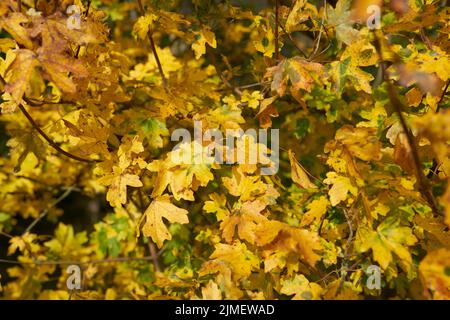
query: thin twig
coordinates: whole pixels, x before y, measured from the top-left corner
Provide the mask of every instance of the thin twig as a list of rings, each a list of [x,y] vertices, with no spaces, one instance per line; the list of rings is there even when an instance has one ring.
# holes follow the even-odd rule
[[[279,0],[275,0],[275,58],[278,63],[279,60],[279,18]]]
[[[320,42],[323,30],[325,17],[326,15],[326,10],[327,2],[328,1],[324,0],[324,13],[322,17],[321,25],[317,42],[315,49],[311,55],[309,59],[312,59],[316,54],[319,48],[320,44]]]
[[[224,75],[219,66],[214,52],[213,49],[208,46],[206,49],[207,55],[209,58],[216,71],[216,72],[223,83],[229,88],[234,91],[237,95],[241,96],[243,95],[242,91],[238,88],[234,86],[228,80]]]
[[[162,79],[163,86],[167,91],[167,86],[168,84],[167,79],[164,73],[159,57],[157,53],[155,44],[151,33],[150,30],[147,34],[151,46],[152,52],[155,58],[158,68],[160,75]],[[145,16],[145,10],[142,4],[141,0],[137,0],[140,12],[142,16]]]
[[[306,58],[307,56],[307,54],[298,46],[296,42],[293,38],[290,33],[288,33],[283,25],[280,25],[280,27],[283,31],[288,37],[289,39],[299,52]]]
[[[448,88],[450,83],[450,80],[448,80],[446,85],[441,96],[439,102],[438,100],[436,112],[437,113],[440,111],[441,105],[440,105],[444,99]]]
[[[436,200],[433,195],[431,187],[423,171],[423,167],[419,155],[417,146],[413,134],[409,128],[401,110],[405,110],[405,108],[398,97],[394,87],[387,74],[385,62],[382,55],[381,41],[376,34],[375,36],[375,45],[379,58],[384,81],[386,82],[388,94],[391,104],[398,116],[403,130],[406,136],[412,155],[417,181],[418,181],[420,190],[435,214],[441,215]]]
[[[25,234],[31,231],[33,227],[47,215],[50,209],[54,207],[68,196],[70,195],[70,194],[74,189],[73,185],[72,187],[70,187],[59,197],[44,210],[42,212],[27,228],[24,232],[23,234]]]
[[[12,239],[13,237],[13,236],[3,231],[0,231],[0,235],[2,235],[8,238]]]
[[[149,249],[155,269],[158,272],[162,271],[161,270],[159,266],[157,253],[155,247],[155,246],[152,240],[150,238],[148,244]]]
[[[341,275],[340,282],[338,288],[336,292],[338,294],[341,290],[345,281],[347,275],[348,263],[347,257],[348,255],[348,251],[352,242],[354,233],[351,218],[348,213],[346,209],[343,210],[348,225],[349,227],[349,236],[348,236],[344,252],[341,269],[342,270]]]

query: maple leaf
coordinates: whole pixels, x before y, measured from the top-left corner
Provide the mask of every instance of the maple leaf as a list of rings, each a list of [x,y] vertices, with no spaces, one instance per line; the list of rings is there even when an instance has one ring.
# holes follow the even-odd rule
[[[355,243],[355,249],[359,252],[365,252],[372,248],[374,258],[384,270],[386,269],[393,260],[393,253],[398,258],[401,266],[406,270],[410,270],[412,261],[411,255],[405,246],[409,246],[414,245],[417,241],[410,228],[400,226],[400,221],[395,217],[387,217],[377,228],[376,231],[363,227],[358,228]]]
[[[232,244],[224,244],[220,243],[215,245],[215,249],[213,253],[210,258],[214,260],[224,262],[230,267],[233,272],[233,278],[236,280],[241,279],[247,277],[251,274],[252,270],[257,269],[259,263],[259,259],[249,250],[245,244],[237,241]]]
[[[260,109],[257,115],[260,125],[261,128],[266,129],[272,126],[272,122],[271,118],[274,117],[278,117],[279,115],[278,111],[274,105],[273,106],[273,102],[279,97],[275,96],[274,97],[263,99],[260,104]]]
[[[89,157],[93,154],[99,154],[108,157],[109,153],[106,142],[110,131],[98,121],[98,119],[91,114],[83,112],[79,114],[77,125],[75,125],[68,120],[63,119],[64,124],[68,129],[68,131],[71,136],[79,138],[77,144],[77,148],[80,155],[84,157]]]
[[[346,125],[339,129],[336,133],[335,139],[344,145],[349,151],[352,155],[366,161],[377,160],[381,160],[381,144],[376,136],[376,129],[372,128],[362,127],[354,127]]]
[[[448,271],[450,264],[450,251],[446,248],[442,248],[428,253],[426,257],[419,263],[419,271],[427,292],[431,292],[433,298],[439,300],[443,299],[446,300],[450,299],[450,277]]]
[[[215,36],[213,32],[207,27],[203,27],[201,31],[197,34],[197,39],[192,45],[192,49],[194,50],[195,54],[195,58],[198,59],[203,55],[206,53],[206,44],[207,44],[213,48],[216,48],[217,44]]]
[[[353,186],[349,178],[344,176],[339,175],[335,172],[328,172],[327,177],[323,183],[332,185],[329,191],[330,201],[332,206],[335,206],[341,202],[347,199],[349,193],[356,195],[357,193],[357,187]]]
[[[323,290],[321,286],[315,283],[309,282],[305,276],[300,274],[296,274],[293,279],[282,280],[280,284],[281,284],[281,288],[280,293],[288,295],[294,295],[293,300],[315,300],[320,299],[321,293],[322,295]]]
[[[21,24],[25,24],[29,22],[29,18],[25,15],[19,12],[13,12],[5,16],[1,15],[0,22],[0,27],[5,30],[20,44],[24,46],[28,49],[32,49],[33,45],[30,34],[26,28]]]
[[[351,19],[351,13],[350,9],[351,5],[351,0],[340,0],[336,2],[336,7],[334,9],[331,5],[327,4],[327,21],[329,25],[335,27],[336,37],[340,43],[342,42],[348,45],[357,40],[359,35],[359,31],[353,28],[353,22]]]
[[[210,200],[204,202],[204,204],[203,208],[205,212],[212,213],[216,213],[217,219],[220,221],[224,220],[224,219],[230,215],[230,211],[228,209],[226,205],[226,199],[225,195],[214,193],[213,193],[209,195]]]
[[[360,68],[374,65],[378,62],[378,56],[374,47],[367,40],[363,39],[349,45],[342,54],[339,62],[333,62],[331,66],[334,73],[334,79],[338,86],[338,93],[343,90],[344,83],[347,79],[353,84],[356,90],[362,90],[369,94],[373,91],[370,83],[374,78],[371,74],[364,71]]]
[[[324,250],[317,234],[306,229],[290,227],[276,220],[271,220],[262,225],[262,227],[257,230],[258,242],[259,245],[264,245],[266,249],[273,251],[277,251],[294,252],[299,255],[300,258],[307,262],[310,266],[314,266],[321,259],[318,253]]]
[[[109,186],[106,198],[114,208],[115,207],[120,206],[127,203],[127,186],[138,187],[144,186],[140,180],[139,176],[132,174],[126,173],[126,171],[118,166],[114,166],[112,173],[103,177],[98,180],[99,183],[104,185]]]
[[[152,33],[153,24],[157,17],[155,14],[151,13],[150,14],[146,14],[143,16],[139,17],[135,24],[134,23],[132,34],[137,38],[141,40],[145,40],[147,38],[147,34]]]
[[[317,16],[318,12],[316,7],[305,0],[296,0],[294,5],[287,18],[285,27],[287,32],[291,33],[295,31],[302,31],[307,29],[302,23]]]
[[[142,230],[144,235],[152,238],[159,248],[161,248],[165,240],[170,240],[172,237],[169,231],[164,223],[163,218],[168,220],[171,223],[176,223],[185,224],[189,222],[188,215],[187,217],[188,211],[177,207],[170,202],[170,197],[167,195],[163,195],[153,200],[147,208],[145,212],[146,221]]]
[[[319,198],[314,200],[310,203],[309,203],[307,207],[308,211],[304,214],[301,221],[300,226],[303,227],[307,226],[313,222],[317,222],[321,220],[322,216],[326,213],[329,203],[328,199],[324,196],[322,196]]]
[[[224,217],[220,227],[222,231],[222,236],[225,241],[229,243],[233,240],[235,233],[235,229],[237,228],[239,238],[247,241],[252,244],[254,243],[257,237],[256,230],[261,227],[268,219],[260,212],[267,206],[262,201],[254,200],[256,201],[242,203],[239,208],[237,208],[230,214]]]
[[[296,159],[294,154],[290,149],[288,153],[291,166],[291,176],[293,181],[301,187],[307,189],[317,189],[317,186],[312,183],[309,178],[307,173],[306,172]]]
[[[268,68],[265,77],[269,78],[273,78],[271,86],[272,91],[276,92],[280,97],[284,96],[287,86],[289,80],[292,84],[294,90],[298,90],[302,89],[308,92],[311,92],[313,85],[320,82],[324,79],[325,73],[324,66],[318,63],[308,61],[299,57],[295,57],[290,59],[285,59],[276,66],[274,67]]]
[[[36,244],[37,236],[28,232],[27,232],[21,236],[17,236],[13,237],[9,240],[10,245],[9,245],[7,254],[10,255],[14,254],[17,250],[22,253],[28,250],[32,252],[30,253],[36,253],[40,249],[40,245]]]
[[[62,257],[67,256],[71,256],[83,249],[83,244],[87,242],[88,240],[86,232],[81,232],[75,234],[72,226],[59,223],[55,231],[55,237],[51,240],[44,243],[44,245],[48,248],[54,253]]]
[[[16,161],[15,171],[19,171],[22,165],[29,154],[29,153],[33,153],[37,159],[41,160],[45,160],[46,151],[46,147],[42,140],[31,131],[25,132],[22,131],[20,135],[18,134],[7,142],[7,146],[11,148],[11,158]]]
[[[5,80],[7,81],[7,85],[5,87],[5,92],[10,93],[13,100],[16,104],[20,104],[22,102],[22,98],[25,92],[29,86],[29,83],[34,73],[35,69],[39,64],[36,54],[32,51],[27,49],[19,49],[14,51],[15,55],[15,58],[13,62],[9,67],[6,74]]]
[[[184,199],[194,201],[193,192],[201,186],[206,186],[214,177],[210,170],[219,166],[215,164],[215,157],[210,156],[208,148],[200,145],[196,140],[191,143],[184,143],[178,148],[167,155],[167,161],[156,160],[148,165],[147,169],[154,172],[158,172],[155,186],[152,193],[152,197],[157,197],[163,193],[167,186],[170,186],[172,193],[176,200]]]
[[[169,131],[165,123],[157,119],[151,118],[143,120],[140,124],[141,131],[143,136],[147,139],[149,147],[154,149],[155,148],[162,148],[164,143],[162,138],[169,136]]]

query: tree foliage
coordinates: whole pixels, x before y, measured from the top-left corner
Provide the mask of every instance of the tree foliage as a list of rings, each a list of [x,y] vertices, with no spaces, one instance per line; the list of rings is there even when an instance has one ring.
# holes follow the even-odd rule
[[[299,0],[286,1],[134,0],[61,0],[57,1],[1,0],[0,5],[0,84],[1,90],[0,145],[0,284],[2,297],[16,299],[203,299],[358,299],[377,298],[450,299],[450,188],[447,183],[450,172],[450,115],[447,91],[450,77],[449,16],[445,1],[397,0],[331,1]],[[194,141],[176,147],[170,136],[177,128],[193,132],[197,120],[205,133],[209,129],[280,129],[279,171],[273,175],[261,175],[262,161],[252,165],[234,160],[222,165],[209,155],[207,145]],[[66,267],[72,264],[82,267],[82,289],[68,291]],[[274,152],[248,135],[234,147],[248,155],[259,150]],[[368,266],[381,268],[381,288],[368,287]],[[367,8],[380,8],[379,25],[372,27],[374,17]],[[201,161],[179,162],[193,150]]]

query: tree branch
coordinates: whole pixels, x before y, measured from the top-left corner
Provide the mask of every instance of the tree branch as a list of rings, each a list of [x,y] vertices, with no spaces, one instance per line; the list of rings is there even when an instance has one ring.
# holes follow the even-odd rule
[[[98,160],[85,159],[72,154],[64,150],[55,143],[39,126],[27,111],[24,106],[20,103],[18,105],[19,108],[31,124],[38,132],[49,144],[52,147],[57,151],[65,156],[78,161],[83,162],[91,163],[94,162],[101,162]],[[4,86],[7,84],[5,79],[0,75],[0,83]],[[22,99],[25,101],[29,101],[29,99],[25,97]]]
[[[168,84],[167,79],[164,73],[159,57],[157,53],[155,44],[152,35],[149,30],[147,34],[151,46],[152,52],[155,58],[162,81],[164,87],[167,91],[167,86]],[[142,16],[145,16],[145,10],[142,4],[142,0],[137,0],[140,12]]]
[[[218,76],[225,85],[236,93],[237,95],[242,96],[243,94],[241,90],[229,82],[224,75],[219,66],[214,52],[213,49],[208,46],[206,48],[207,55],[211,61],[211,63],[214,67]]]
[[[441,107],[440,105],[444,99],[450,83],[450,80],[448,80],[446,85],[443,91],[439,101],[438,100],[436,112],[437,113],[439,112]]]
[[[395,89],[386,72],[386,65],[382,55],[381,41],[376,34],[375,37],[375,47],[379,57],[383,78],[387,85],[388,95],[391,103],[400,121],[403,130],[406,136],[412,155],[417,180],[419,184],[419,188],[422,193],[435,214],[441,215],[436,200],[433,195],[431,187],[423,171],[423,167],[419,155],[415,139],[402,113],[405,108],[398,97]]]
[[[278,63],[279,60],[279,18],[279,0],[275,0],[275,58]]]
[[[44,210],[43,211],[27,228],[23,233],[22,235],[26,234],[26,233],[31,231],[34,226],[40,221],[48,214],[49,210],[55,206],[63,200],[68,196],[69,196],[72,191],[73,191],[75,187],[73,186],[71,187],[70,187],[58,198]]]
[[[64,150],[59,146],[42,130],[31,116],[26,110],[22,104],[17,105],[19,108],[31,124],[38,132],[49,144],[52,147],[61,154],[72,159],[82,162],[92,163],[95,162],[99,162],[99,160],[94,160],[82,158],[78,156],[72,154]]]

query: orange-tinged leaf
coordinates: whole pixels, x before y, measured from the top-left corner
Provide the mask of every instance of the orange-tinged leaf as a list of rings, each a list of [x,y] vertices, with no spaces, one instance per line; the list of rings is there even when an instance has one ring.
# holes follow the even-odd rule
[[[35,68],[39,65],[39,63],[35,54],[33,51],[26,49],[19,49],[15,51],[16,57],[14,61],[10,66],[7,71],[6,76],[7,85],[5,87],[5,91],[11,94],[13,101],[17,104],[21,103],[24,94],[28,87]]]

